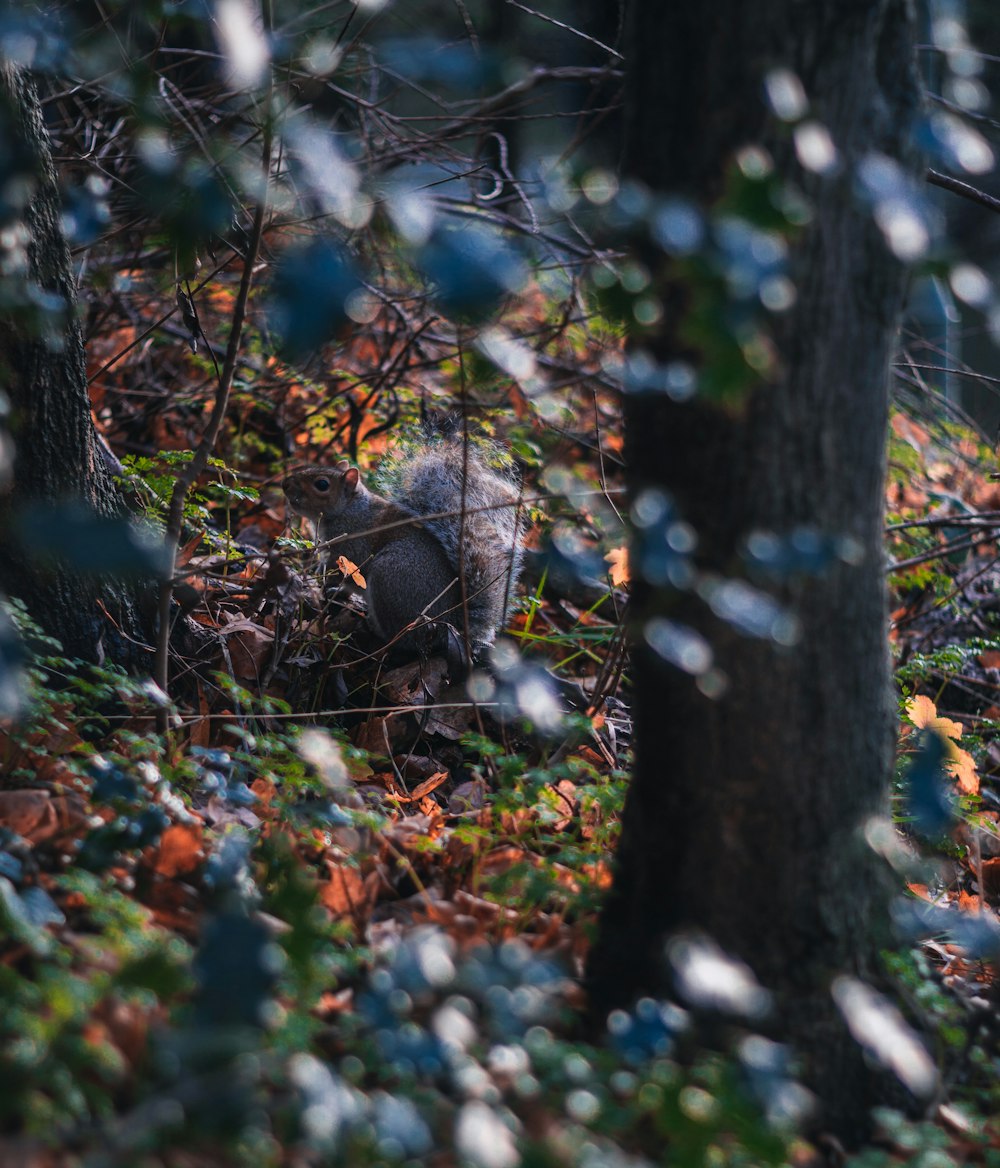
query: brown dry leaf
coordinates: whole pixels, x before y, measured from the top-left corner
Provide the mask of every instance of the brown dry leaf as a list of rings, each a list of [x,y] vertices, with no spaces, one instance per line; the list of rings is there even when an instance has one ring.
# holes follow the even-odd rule
[[[221,634],[228,638],[228,646],[231,657],[234,674],[239,677],[258,678],[272,653],[275,633],[261,625],[243,618],[237,618],[220,629]]]
[[[51,803],[59,824],[60,834],[67,835],[72,835],[80,832],[89,825],[90,817],[87,804],[81,795],[71,793],[64,795],[59,795],[51,797]]]
[[[24,790],[0,792],[0,824],[17,834],[37,842],[54,836],[58,828],[55,814],[51,806],[51,798],[47,791],[28,789]]]
[[[1000,857],[982,861],[982,881],[984,894],[992,898],[1000,897]]]
[[[388,743],[392,747],[394,738],[401,742],[406,732],[402,720],[393,715],[373,716],[356,729],[353,735],[353,744],[371,754],[385,755]]]
[[[176,824],[168,827],[163,833],[158,846],[153,855],[152,867],[155,872],[168,879],[186,875],[196,870],[204,858],[202,828],[195,824]]]
[[[486,789],[484,781],[480,779],[474,779],[459,785],[450,795],[448,807],[450,815],[461,815],[480,810],[484,806]]]
[[[200,531],[178,550],[176,561],[176,567],[186,566],[200,545],[202,540],[202,534]],[[203,582],[199,581],[196,577],[192,577],[192,584],[196,587],[204,587]]]
[[[610,864],[602,859],[592,863],[587,863],[582,866],[582,870],[598,889],[605,891],[611,888],[613,877],[613,871]]]
[[[250,784],[250,788],[264,807],[269,808],[277,793],[277,788],[273,780],[263,777],[259,777]]]
[[[446,770],[432,775],[417,785],[412,791],[410,795],[410,801],[417,802],[429,794],[440,786],[448,779],[449,774]]]
[[[374,770],[368,762],[358,757],[352,757],[344,760],[346,765],[349,776],[352,781],[363,783],[370,781],[374,774]]]
[[[525,834],[533,828],[537,821],[537,815],[532,809],[522,808],[512,811],[501,811],[500,816],[500,824],[503,831],[509,835],[516,836]]]
[[[439,819],[422,814],[415,814],[402,817],[389,825],[383,830],[383,839],[398,851],[404,853],[415,852],[422,857],[426,855],[426,841],[435,839],[440,833],[442,825]]]
[[[463,705],[450,708],[440,708],[429,711],[425,722],[425,731],[428,735],[436,734],[451,741],[457,741],[466,733],[474,728],[475,718],[475,710],[469,705]]]
[[[554,788],[559,797],[557,808],[564,813],[552,825],[553,831],[562,832],[569,826],[576,811],[576,786],[569,779],[563,779],[558,782]]]
[[[134,1002],[128,1002],[118,999],[108,998],[99,1004],[95,1012],[96,1017],[106,1030],[108,1039],[120,1052],[132,1067],[136,1067],[146,1054],[150,1015]]]
[[[489,876],[504,874],[519,863],[530,862],[528,853],[522,848],[510,845],[493,849],[482,858],[479,866],[481,874]]]
[[[404,706],[423,706],[436,700],[440,694],[447,671],[447,663],[439,658],[431,658],[426,661],[411,662],[386,672],[381,679],[380,690],[390,704]]]
[[[988,650],[978,655],[977,659],[980,665],[987,669],[1000,669],[1000,650]]]
[[[929,892],[927,885],[913,882],[906,884],[910,892],[920,899],[931,902],[932,898]]]
[[[977,895],[960,890],[956,902],[958,909],[962,911],[969,912],[978,913],[982,911],[983,905],[982,899]]]
[[[630,582],[629,555],[628,547],[623,545],[608,552],[603,559],[610,564],[609,573],[614,587],[622,587]]]
[[[583,745],[575,752],[580,758],[590,763],[596,767],[601,768],[606,767],[606,761],[602,755],[589,746]]]
[[[374,907],[378,897],[379,877],[375,871],[363,876],[357,868],[326,861],[331,880],[321,883],[318,887],[320,902],[337,918],[351,918],[357,921],[366,920]]]
[[[345,556],[338,556],[336,562],[337,570],[346,578],[350,578],[356,586],[362,589],[366,589],[366,582],[365,578],[356,565]]]
[[[190,745],[204,748],[209,746],[211,727],[211,722],[208,716],[210,709],[207,695],[204,687],[199,681],[197,689],[198,699],[199,719],[189,726]]]

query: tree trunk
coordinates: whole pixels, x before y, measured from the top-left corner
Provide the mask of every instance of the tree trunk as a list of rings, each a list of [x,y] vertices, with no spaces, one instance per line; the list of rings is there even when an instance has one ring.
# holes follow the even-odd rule
[[[866,818],[886,810],[894,734],[881,543],[889,368],[905,275],[859,194],[858,165],[876,153],[896,159],[910,177],[917,171],[910,133],[918,104],[907,0],[772,0],[762,7],[737,0],[632,0],[627,47],[626,170],[655,190],[681,194],[707,207],[720,195],[735,149],[756,141],[766,146],[780,174],[804,190],[814,212],[790,247],[796,304],[775,322],[780,371],[729,408],[698,399],[684,405],[654,393],[627,397],[627,456],[633,496],[649,486],[667,489],[698,536],[698,568],[727,578],[738,572],[740,545],[755,530],[787,536],[799,526],[854,540],[862,555],[817,577],[782,584],[781,598],[801,621],[801,637],[789,648],[739,635],[707,614],[704,604],[637,582],[633,641],[637,732],[636,770],[626,805],[616,877],[590,967],[591,998],[600,1010],[667,988],[663,938],[681,929],[702,929],[749,965],[778,998],[781,1024],[806,1057],[806,1076],[824,1100],[827,1123],[849,1137],[863,1128],[871,1087],[859,1052],[839,1021],[829,995],[830,978],[843,970],[866,975],[876,964],[887,895],[860,833]],[[763,78],[776,66],[794,70],[839,152],[840,170],[820,177],[796,165],[789,128],[765,117]],[[659,662],[643,640],[644,623],[659,613],[693,626],[709,640],[729,685],[715,701],[702,695],[689,677]],[[668,309],[653,348],[658,359],[690,358]],[[673,290],[683,302],[684,285],[673,276]]]
[[[107,659],[132,667],[149,664],[137,602],[138,589],[122,582],[76,572],[54,554],[41,562],[22,547],[16,532],[26,505],[82,503],[101,518],[121,516],[123,509],[91,419],[82,334],[75,315],[76,295],[67,243],[61,226],[59,191],[36,88],[27,74],[10,65],[0,66],[0,139],[25,180],[21,207],[10,206],[11,190],[22,190],[14,181],[5,189],[4,224],[26,233],[26,256],[21,268],[6,278],[5,307],[0,317],[0,373],[11,408],[10,426],[14,442],[13,483],[0,500],[3,553],[0,557],[0,588],[24,601],[34,619],[61,642],[68,655],[92,661]],[[52,553],[60,548],[57,532]],[[43,299],[52,305],[37,309]]]

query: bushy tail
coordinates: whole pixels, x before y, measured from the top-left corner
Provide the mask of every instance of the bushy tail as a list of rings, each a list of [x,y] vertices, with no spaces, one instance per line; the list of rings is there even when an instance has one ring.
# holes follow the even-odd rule
[[[465,578],[470,636],[479,643],[490,643],[507,617],[522,565],[525,513],[516,474],[491,467],[480,448],[451,437],[416,453],[402,464],[396,499],[415,512],[429,517],[423,525],[444,546],[449,559]]]

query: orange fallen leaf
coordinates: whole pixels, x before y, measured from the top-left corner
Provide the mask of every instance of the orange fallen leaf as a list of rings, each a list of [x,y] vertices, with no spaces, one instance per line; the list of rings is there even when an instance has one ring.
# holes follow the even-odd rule
[[[152,868],[161,876],[170,879],[189,874],[197,869],[204,857],[202,831],[197,824],[176,824],[168,827],[163,833],[153,858]]]
[[[610,550],[604,558],[610,564],[609,573],[614,586],[618,588],[630,582],[629,555],[627,545]]]
[[[410,797],[410,801],[417,802],[444,783],[449,776],[447,771],[442,771],[431,775],[416,786],[411,793]]]
[[[906,714],[913,725],[919,729],[934,729],[943,736],[956,739],[961,737],[964,727],[959,723],[947,718],[938,716],[935,703],[929,698],[923,695],[917,695],[906,702]]]
[[[944,763],[945,768],[955,779],[961,794],[972,795],[978,794],[980,787],[979,779],[974,761],[971,755],[966,751],[950,744],[949,756]]]
[[[82,799],[76,795],[53,797],[46,791],[31,789],[0,792],[0,824],[34,844],[39,844],[64,834],[70,834],[87,823],[86,810]]]
[[[318,888],[320,902],[337,918],[352,918],[358,921],[367,919],[377,900],[379,881],[378,873],[373,872],[364,877],[357,868],[326,861],[331,880],[321,883]]]
[[[345,556],[339,556],[336,561],[336,566],[342,575],[351,579],[356,586],[362,589],[366,589],[366,582],[365,578],[356,565]]]

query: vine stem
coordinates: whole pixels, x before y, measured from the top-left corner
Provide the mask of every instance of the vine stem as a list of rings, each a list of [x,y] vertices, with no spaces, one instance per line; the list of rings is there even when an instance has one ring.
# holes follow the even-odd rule
[[[273,135],[272,122],[272,88],[269,84],[266,105],[266,116],[263,134],[263,157],[264,189],[256,208],[244,261],[240,285],[233,309],[231,327],[224,361],[218,380],[210,419],[190,462],[182,468],[172,490],[166,523],[165,542],[169,559],[169,569],[159,588],[157,641],[154,665],[154,681],[164,695],[169,695],[169,649],[171,604],[175,582],[176,563],[183,523],[183,509],[189,490],[206,467],[216,443],[227,409],[239,351],[253,274],[259,255],[267,209]],[[157,709],[157,729],[164,734],[169,730],[169,706],[163,706]]]

